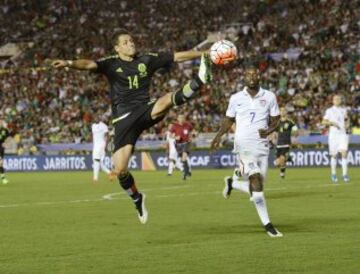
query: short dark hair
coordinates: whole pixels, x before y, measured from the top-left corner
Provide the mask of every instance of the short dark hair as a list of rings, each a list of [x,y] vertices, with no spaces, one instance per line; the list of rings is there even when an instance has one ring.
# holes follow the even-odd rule
[[[112,40],[112,44],[113,46],[117,45],[119,37],[119,36],[124,35],[128,35],[132,36],[132,34],[127,30],[123,28],[122,28],[118,30],[113,34]]]

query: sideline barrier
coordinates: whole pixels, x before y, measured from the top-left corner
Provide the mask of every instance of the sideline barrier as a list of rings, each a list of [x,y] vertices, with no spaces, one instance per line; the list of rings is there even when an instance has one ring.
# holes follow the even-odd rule
[[[37,146],[39,150],[44,152],[55,151],[64,151],[68,150],[79,151],[91,151],[93,144],[91,143],[60,143],[56,144],[41,144]],[[306,145],[315,145],[319,143],[326,145],[328,142],[328,136],[324,135],[311,135],[309,136],[300,136],[296,138],[296,143]],[[151,151],[152,150],[163,149],[167,145],[167,141],[143,141],[145,140],[136,142],[136,148],[138,149]],[[200,139],[202,140],[195,141],[198,147],[209,147],[212,140],[216,133],[210,133],[208,134],[199,134],[202,135],[208,135],[205,137]],[[350,144],[360,144],[360,135],[350,135]]]
[[[12,156],[6,155],[4,161],[4,166],[7,171],[72,171],[76,170],[83,171],[92,169],[92,155],[60,156]],[[194,151],[190,156],[192,168],[232,168],[238,165],[236,155],[227,150],[222,150],[212,154],[208,151]],[[329,166],[329,154],[327,149],[308,149],[300,150],[296,149],[291,151],[290,155],[292,156],[294,162],[293,167],[316,167]],[[128,168],[138,170],[149,170],[166,169],[168,164],[167,154],[164,152],[135,152],[130,161]],[[360,148],[350,148],[348,156],[349,166],[360,166]],[[271,151],[269,159],[269,166],[274,167],[274,156],[275,151]],[[108,155],[105,159],[105,163],[109,168],[111,165],[111,159]]]

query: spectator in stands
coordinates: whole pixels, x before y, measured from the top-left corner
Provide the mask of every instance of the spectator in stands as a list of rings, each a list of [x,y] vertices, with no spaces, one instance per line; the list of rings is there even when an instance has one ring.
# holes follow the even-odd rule
[[[339,90],[343,94],[351,112],[357,117],[360,109],[360,66],[359,53],[360,12],[357,1],[330,0],[326,1],[272,1],[230,0],[196,1],[196,6],[192,0],[179,1],[171,0],[135,1],[129,6],[126,1],[109,0],[105,1],[21,1],[3,0],[0,9],[0,46],[10,42],[25,42],[23,54],[10,60],[0,61],[0,112],[5,118],[12,130],[22,136],[21,142],[25,142],[30,133],[36,144],[52,142],[89,142],[91,138],[90,126],[94,112],[101,111],[109,118],[110,112],[106,81],[97,81],[97,75],[60,71],[50,74],[45,70],[25,68],[46,66],[45,56],[67,57],[72,56],[98,58],[109,49],[111,33],[119,27],[136,28],[137,39],[143,50],[150,50],[166,44],[166,48],[179,50],[192,47],[206,39],[209,32],[222,31],[232,37],[238,37],[236,44],[239,50],[239,66],[232,70],[218,69],[210,92],[203,90],[212,96],[202,96],[185,109],[198,109],[190,115],[198,132],[217,132],[219,118],[224,114],[227,100],[233,92],[241,87],[242,64],[254,56],[259,56],[260,67],[264,72],[264,86],[277,94],[279,102],[291,110],[301,128],[302,134],[319,133],[318,123],[334,92]],[[163,88],[152,90],[154,97],[170,90],[192,74],[192,67],[184,64],[180,67],[174,67],[166,77],[155,78],[154,86]],[[177,117],[173,113],[143,136],[151,139],[162,138],[168,123]],[[1,71],[1,68],[16,69],[16,71]],[[187,14],[190,7],[193,15],[190,19]],[[35,44],[28,48],[30,40]],[[65,40],[67,47],[62,47]]]

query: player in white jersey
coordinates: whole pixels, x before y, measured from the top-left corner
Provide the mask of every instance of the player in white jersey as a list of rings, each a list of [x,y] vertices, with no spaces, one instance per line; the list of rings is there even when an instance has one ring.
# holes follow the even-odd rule
[[[250,66],[245,71],[244,80],[246,87],[241,91],[231,96],[226,115],[218,132],[211,145],[212,149],[216,149],[219,145],[221,141],[221,137],[228,132],[234,123],[236,126],[234,144],[234,150],[238,155],[241,173],[248,180],[240,181],[237,176],[229,177],[225,177],[225,186],[223,194],[226,199],[230,197],[232,189],[236,189],[245,192],[251,196],[261,221],[268,235],[272,237],[280,237],[283,235],[271,224],[268,214],[263,190],[263,186],[268,165],[269,147],[267,136],[276,130],[279,124],[280,118],[279,108],[277,103],[276,96],[271,92],[260,87],[260,75],[259,71],[256,67]]]
[[[181,163],[179,160],[178,155],[176,148],[176,139],[174,133],[171,133],[170,131],[170,127],[172,126],[169,126],[169,130],[166,133],[166,139],[168,143],[168,150],[169,154],[168,159],[168,176],[171,176],[175,167],[179,169],[181,172],[183,169]]]
[[[99,121],[92,124],[93,147],[92,155],[93,161],[93,181],[97,183],[99,175],[100,168],[108,175],[110,175],[110,171],[106,166],[104,162],[107,140],[108,128],[106,124],[101,121]]]
[[[328,141],[329,151],[331,158],[330,162],[331,168],[331,179],[334,183],[337,182],[336,170],[337,158],[338,153],[340,153],[342,157],[341,161],[343,178],[344,182],[349,182],[348,169],[347,155],[349,140],[349,136],[347,133],[347,129],[350,127],[346,109],[343,107],[341,107],[342,100],[340,95],[335,95],[333,98],[333,106],[327,109],[324,116],[322,124],[329,126],[329,130]]]

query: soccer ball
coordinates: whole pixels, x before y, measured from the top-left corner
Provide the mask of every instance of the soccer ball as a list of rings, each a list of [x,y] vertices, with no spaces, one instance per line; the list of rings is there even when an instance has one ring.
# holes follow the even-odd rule
[[[223,65],[228,63],[236,59],[237,55],[237,49],[235,45],[231,42],[227,40],[221,40],[216,42],[211,46],[210,51],[210,57],[213,63],[217,65]]]

